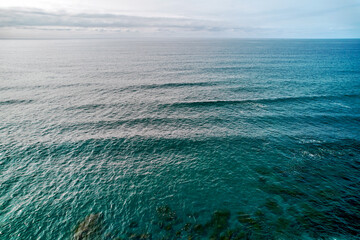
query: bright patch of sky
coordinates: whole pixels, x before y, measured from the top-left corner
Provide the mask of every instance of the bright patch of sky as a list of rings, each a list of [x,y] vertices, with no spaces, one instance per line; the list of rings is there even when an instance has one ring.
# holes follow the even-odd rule
[[[0,37],[79,37],[128,37],[139,36],[162,37],[210,37],[291,38],[360,38],[360,0],[304,0],[300,1],[286,0],[255,0],[249,1],[239,0],[121,0],[13,0],[0,2]]]

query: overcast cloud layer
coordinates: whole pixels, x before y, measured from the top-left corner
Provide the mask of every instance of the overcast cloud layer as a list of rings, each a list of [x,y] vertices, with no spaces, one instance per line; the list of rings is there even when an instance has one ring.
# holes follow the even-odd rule
[[[100,1],[90,0],[86,1],[54,0],[50,1],[32,0],[15,0],[0,2],[0,38],[23,37],[128,37],[139,36],[168,37],[174,36],[179,37],[253,37],[260,38],[264,37],[297,38],[360,38],[360,0],[337,0],[297,1],[271,0],[265,1],[254,0],[250,3],[240,0],[225,0],[191,1],[187,0],[179,1],[142,0],[122,1],[106,0]]]

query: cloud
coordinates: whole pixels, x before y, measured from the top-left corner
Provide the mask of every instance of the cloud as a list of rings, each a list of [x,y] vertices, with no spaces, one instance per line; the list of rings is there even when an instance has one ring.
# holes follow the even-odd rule
[[[48,12],[37,9],[29,9],[12,8],[8,9],[0,9],[0,27],[32,27],[37,28],[41,27],[46,28],[82,28],[121,29],[149,29],[168,30],[181,29],[187,31],[225,31],[230,29],[229,27],[223,26],[219,22],[176,17],[172,18],[168,17],[146,17],[110,14],[92,14],[88,13],[72,14],[65,12]]]
[[[272,7],[268,9],[268,5],[260,7],[269,11],[253,10],[247,10],[236,9],[236,3],[231,11],[226,7],[227,12],[226,17],[221,11],[221,6],[217,4],[220,8],[218,18],[196,14],[186,17],[180,14],[184,11],[171,12],[167,15],[160,11],[159,13],[132,15],[128,12],[123,10],[126,14],[120,14],[115,6],[113,11],[105,11],[101,13],[95,10],[83,10],[76,13],[69,10],[47,10],[35,8],[0,8],[0,38],[16,37],[25,32],[27,37],[32,35],[36,37],[42,35],[65,32],[79,36],[81,31],[87,34],[98,34],[103,33],[102,37],[109,36],[114,33],[128,36],[191,37],[240,37],[261,38],[265,37],[276,38],[315,38],[360,37],[359,21],[353,14],[359,10],[359,4],[335,6],[331,6],[322,9],[322,3],[311,9],[306,8],[298,11],[295,7],[289,8]]]

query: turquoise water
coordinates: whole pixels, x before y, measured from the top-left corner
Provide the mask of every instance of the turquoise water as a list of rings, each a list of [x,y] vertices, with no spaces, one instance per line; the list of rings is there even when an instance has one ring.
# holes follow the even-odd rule
[[[360,230],[360,40],[94,40],[0,40],[0,239],[299,239],[358,239]]]

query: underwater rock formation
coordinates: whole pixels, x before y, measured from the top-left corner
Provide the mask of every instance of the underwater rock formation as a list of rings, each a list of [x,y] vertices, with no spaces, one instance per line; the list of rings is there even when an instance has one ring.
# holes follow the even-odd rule
[[[151,228],[144,229],[141,224],[134,219],[123,229],[116,233],[110,233],[103,238],[103,222],[101,213],[88,215],[76,227],[72,240],[123,240],[127,239],[140,240],[190,239],[195,240],[201,239],[220,240],[239,240],[243,239],[256,240],[291,239],[329,239],[334,236],[358,236],[359,230],[359,197],[350,195],[344,197],[342,204],[331,208],[327,206],[333,206],[324,200],[333,201],[334,198],[328,198],[327,195],[322,198],[309,200],[301,203],[293,202],[294,199],[287,199],[286,204],[282,204],[285,200],[279,197],[275,198],[267,198],[256,210],[250,211],[245,208],[244,212],[238,210],[236,215],[232,217],[232,211],[224,209],[214,211],[209,220],[192,218],[184,219],[167,205],[161,206],[156,208],[155,218],[151,223]],[[352,209],[352,212],[347,212],[343,209]],[[188,216],[194,216],[194,214],[188,214]]]
[[[99,240],[101,239],[102,225],[103,215],[102,213],[99,213],[95,214],[91,214],[85,217],[85,219],[81,222],[80,222],[76,228],[72,239],[75,240]]]
[[[210,227],[211,227],[212,231],[211,234],[211,238],[218,238],[221,232],[222,232],[228,228],[228,222],[230,218],[230,211],[226,210],[218,210],[220,211],[215,211],[212,216],[210,222],[206,225]]]
[[[161,206],[156,209],[157,213],[159,218],[166,221],[172,221],[176,219],[176,214],[169,206],[165,205],[166,206]]]

